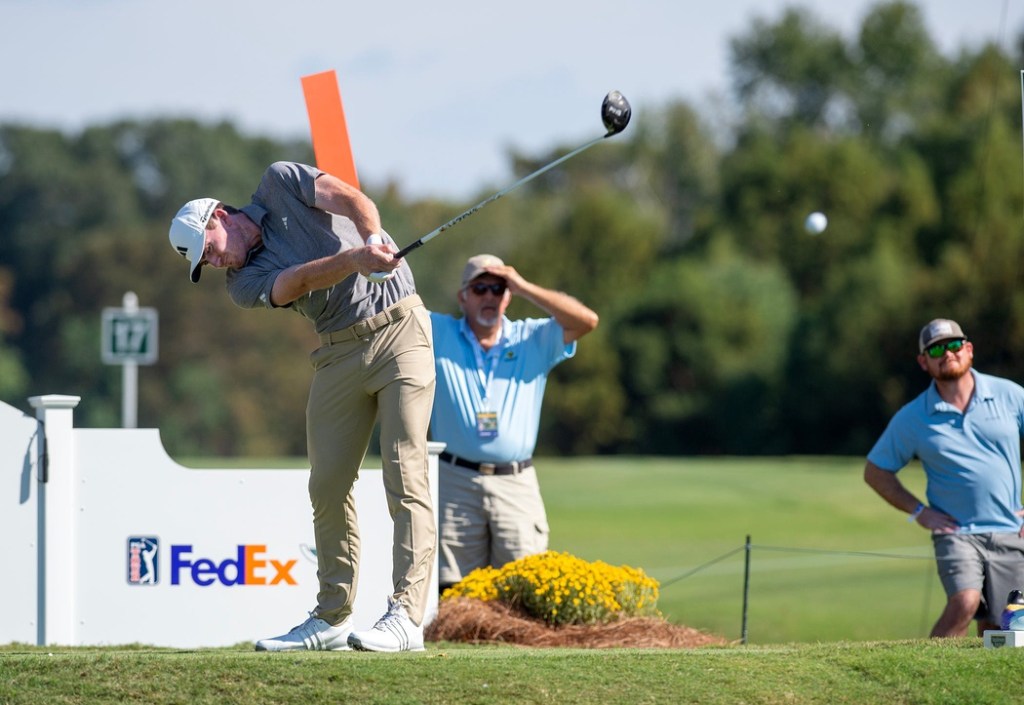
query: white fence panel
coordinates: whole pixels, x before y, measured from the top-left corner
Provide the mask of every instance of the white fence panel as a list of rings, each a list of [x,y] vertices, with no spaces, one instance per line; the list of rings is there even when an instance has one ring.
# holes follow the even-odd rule
[[[11,575],[43,575],[39,580],[6,581],[0,589],[0,641],[93,645],[137,643],[188,648],[231,645],[279,634],[303,620],[314,604],[318,587],[307,470],[267,469],[188,469],[168,457],[156,429],[73,429],[69,419],[74,397],[33,397],[45,422],[50,456],[48,481],[41,485],[32,471],[34,420],[0,413],[0,439],[18,433],[0,448],[0,471],[7,481],[13,512],[0,508],[0,526],[7,536],[26,536],[6,551],[15,569]],[[362,470],[355,488],[363,553],[353,619],[356,629],[368,628],[386,609],[386,596],[392,594],[391,559],[392,525],[387,509],[380,470]],[[437,456],[444,444],[431,444],[430,471],[436,507]],[[436,563],[427,613],[430,620],[437,611]],[[46,406],[53,399],[63,404],[58,413]],[[25,500],[25,484],[33,491]]]
[[[39,488],[37,466],[40,454],[37,443],[38,421],[11,406],[0,402],[0,537],[0,560],[3,566],[0,593],[0,638],[9,642],[36,643],[39,637],[38,615],[36,609],[39,586],[38,544],[40,531],[38,511]]]

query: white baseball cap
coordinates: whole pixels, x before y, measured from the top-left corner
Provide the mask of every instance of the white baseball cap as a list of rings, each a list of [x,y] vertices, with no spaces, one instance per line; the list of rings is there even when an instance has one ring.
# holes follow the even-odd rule
[[[201,262],[205,248],[205,232],[206,226],[220,202],[212,198],[201,198],[187,202],[178,212],[172,220],[169,232],[170,245],[190,263],[190,280],[194,283],[199,281],[201,273]]]

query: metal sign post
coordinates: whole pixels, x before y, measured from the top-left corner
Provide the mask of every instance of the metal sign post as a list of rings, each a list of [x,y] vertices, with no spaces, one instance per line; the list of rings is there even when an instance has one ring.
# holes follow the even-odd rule
[[[101,322],[101,359],[106,364],[118,364],[122,366],[123,374],[122,407],[122,428],[137,428],[138,366],[154,364],[158,357],[158,315],[155,308],[139,308],[137,294],[129,291],[123,295],[123,308],[103,308]]]

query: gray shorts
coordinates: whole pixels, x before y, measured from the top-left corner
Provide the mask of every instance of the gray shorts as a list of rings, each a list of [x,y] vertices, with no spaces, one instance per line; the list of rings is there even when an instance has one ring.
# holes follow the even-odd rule
[[[982,603],[975,618],[998,624],[1010,590],[1024,589],[1024,540],[1016,533],[1000,533],[964,534],[933,534],[932,538],[936,557],[938,574],[948,597],[965,589],[975,589],[981,591]]]

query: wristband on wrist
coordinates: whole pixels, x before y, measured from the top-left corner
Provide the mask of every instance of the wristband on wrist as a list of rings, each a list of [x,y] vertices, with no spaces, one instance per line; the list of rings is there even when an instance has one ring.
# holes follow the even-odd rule
[[[909,516],[907,522],[914,522],[920,515],[927,506],[923,503],[919,502],[917,506],[913,512]]]

